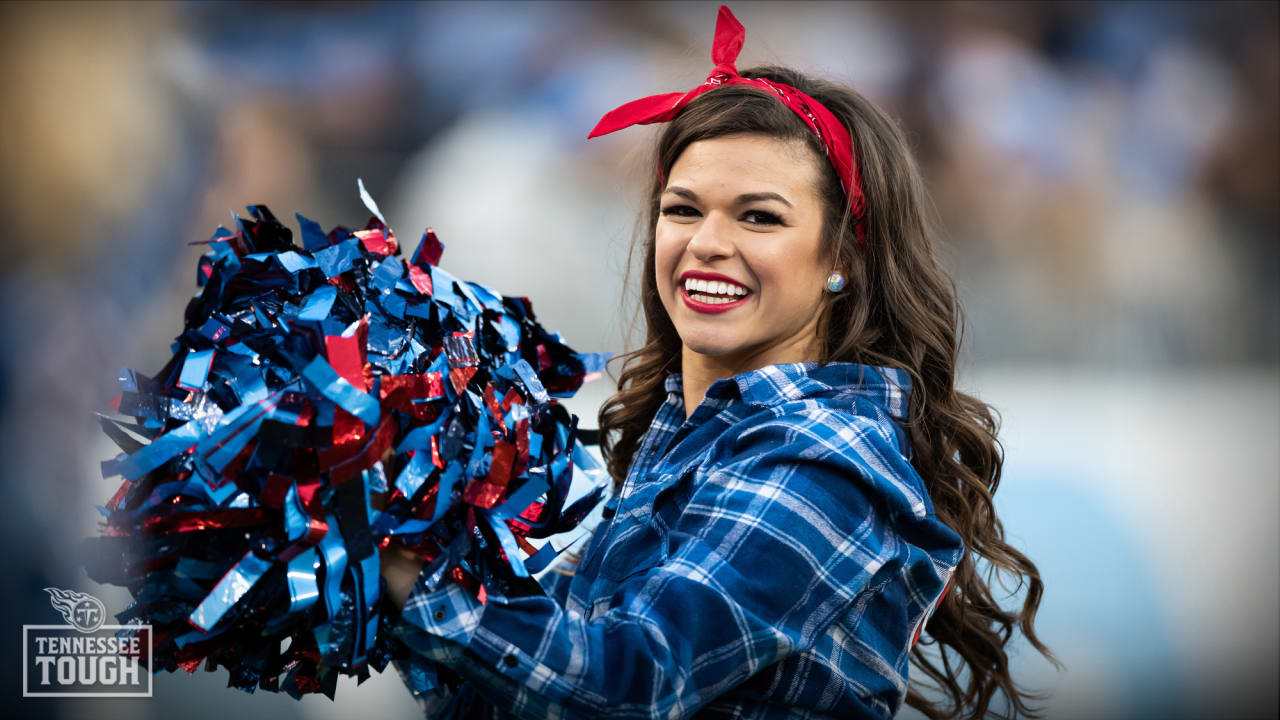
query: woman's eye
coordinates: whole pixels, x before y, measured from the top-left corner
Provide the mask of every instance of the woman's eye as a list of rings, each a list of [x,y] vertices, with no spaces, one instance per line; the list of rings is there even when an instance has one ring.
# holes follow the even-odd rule
[[[750,210],[743,214],[742,219],[750,224],[763,225],[780,225],[782,221],[778,215],[766,211],[758,210]]]
[[[688,217],[699,217],[700,213],[692,207],[687,205],[670,205],[662,208],[661,212],[663,216]]]

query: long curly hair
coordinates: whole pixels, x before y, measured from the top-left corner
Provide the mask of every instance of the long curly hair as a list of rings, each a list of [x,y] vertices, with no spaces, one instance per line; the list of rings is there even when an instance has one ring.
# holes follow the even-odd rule
[[[738,134],[753,134],[807,143],[824,170],[819,189],[824,205],[822,253],[848,279],[844,292],[824,295],[821,362],[846,361],[904,369],[913,380],[907,428],[913,448],[912,464],[924,480],[939,519],[962,537],[967,550],[954,575],[954,584],[929,621],[910,659],[935,685],[922,684],[915,672],[905,702],[931,718],[988,716],[997,691],[1006,696],[1007,717],[1038,717],[1030,702],[1043,698],[1018,688],[1011,677],[1006,647],[1017,628],[1050,662],[1058,662],[1034,632],[1034,621],[1044,586],[1034,562],[1006,542],[992,500],[1000,480],[1004,451],[997,436],[999,416],[989,405],[955,388],[956,367],[963,322],[952,281],[939,265],[933,249],[938,226],[919,171],[900,128],[890,117],[853,89],[771,65],[741,72],[744,77],[763,77],[801,89],[834,113],[851,131],[866,201],[864,217],[850,218],[848,201],[818,139],[789,109],[775,99],[751,87],[728,85],[701,95],[665,126],[657,143],[654,178],[648,194],[647,226],[630,251],[629,266],[642,255],[639,295],[645,335],[644,346],[618,357],[617,391],[599,411],[600,447],[616,488],[622,484],[645,432],[665,397],[664,377],[680,368],[682,341],[659,300],[654,265],[655,237],[662,183],[683,151],[694,141]],[[994,574],[1011,574],[1028,587],[1023,604],[1016,612],[1002,608],[991,591]],[[859,245],[854,227],[857,220],[863,224],[866,244]],[[933,702],[919,691],[922,687],[944,698]],[[935,661],[926,650],[937,645]]]

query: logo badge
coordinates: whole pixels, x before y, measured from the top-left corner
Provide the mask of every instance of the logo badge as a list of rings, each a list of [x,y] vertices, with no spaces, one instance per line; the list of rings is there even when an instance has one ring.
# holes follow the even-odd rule
[[[102,626],[105,616],[105,608],[102,602],[95,597],[87,594],[71,590],[64,590],[56,588],[44,588],[50,595],[52,606],[60,612],[66,621],[82,633],[91,633],[97,630]]]
[[[23,625],[24,646],[23,697],[79,696],[84,697],[152,697],[152,673],[150,669],[152,650],[152,630],[150,625],[105,625],[106,607],[97,597],[73,590],[46,588],[52,607],[62,615],[66,625]]]

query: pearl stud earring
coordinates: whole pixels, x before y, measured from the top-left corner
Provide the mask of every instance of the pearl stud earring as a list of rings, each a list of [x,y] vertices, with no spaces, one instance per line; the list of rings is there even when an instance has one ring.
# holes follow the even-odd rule
[[[833,293],[838,293],[845,287],[845,279],[842,274],[835,272],[827,277],[826,285],[826,289]]]

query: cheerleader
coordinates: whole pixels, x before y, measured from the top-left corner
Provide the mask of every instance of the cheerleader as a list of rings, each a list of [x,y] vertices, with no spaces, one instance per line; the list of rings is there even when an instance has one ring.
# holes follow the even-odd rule
[[[955,388],[960,315],[952,283],[937,263],[924,185],[901,131],[884,112],[847,87],[781,67],[735,68],[745,31],[726,7],[720,7],[708,80],[691,90],[633,100],[604,116],[592,138],[636,124],[661,123],[642,246],[645,345],[624,356],[616,393],[600,410],[601,451],[617,490],[581,556],[544,576],[545,597],[473,596],[454,582],[429,588],[416,555],[391,548],[381,558],[391,603],[402,608],[396,634],[414,653],[396,664],[429,717],[625,718],[886,718],[908,704],[933,717],[987,717],[998,692],[1010,716],[1030,713],[1026,695],[1011,679],[1006,647],[1015,628],[1050,659],[1032,626],[1044,587],[1034,564],[1006,542],[992,503],[1003,460],[992,409]],[[1016,613],[999,607],[977,560],[1027,582],[1024,604]],[[908,681],[933,681],[929,699]]]

